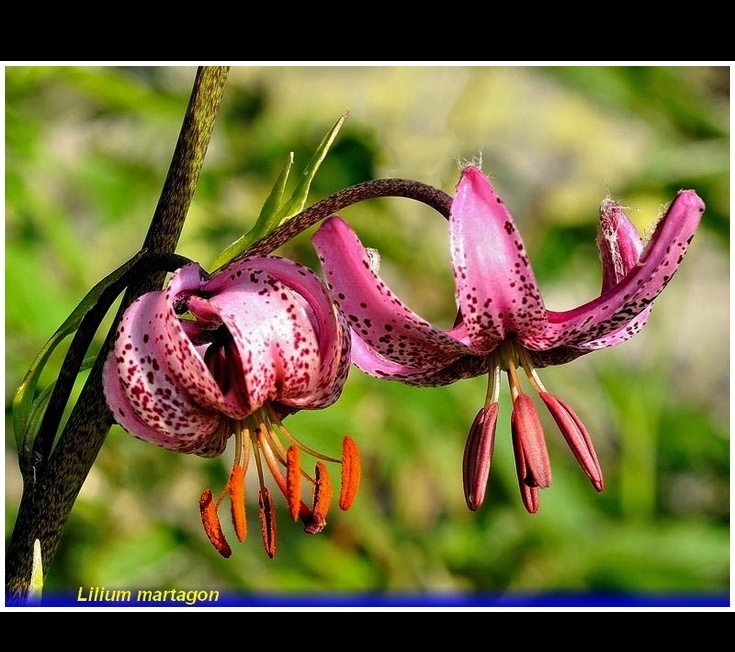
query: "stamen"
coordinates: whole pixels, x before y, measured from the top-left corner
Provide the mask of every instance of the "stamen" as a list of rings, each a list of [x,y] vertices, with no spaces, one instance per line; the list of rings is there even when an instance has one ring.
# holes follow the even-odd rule
[[[314,534],[321,532],[326,525],[326,517],[332,498],[332,487],[331,480],[326,467],[320,460],[316,465],[315,474],[315,481],[312,513],[310,521],[305,526],[305,533]]]
[[[522,500],[527,511],[531,514],[537,514],[540,504],[539,499],[539,491],[538,487],[530,487],[522,483],[521,490]]]
[[[539,506],[539,496],[538,487],[530,486],[524,481],[527,474],[527,466],[521,443],[514,433],[512,439],[516,468],[522,500],[525,507],[529,513],[533,514],[537,513]]]
[[[491,460],[493,452],[498,412],[499,407],[498,403],[493,403],[487,408],[481,408],[472,423],[466,443],[463,458],[463,480],[465,499],[469,509],[474,512],[483,504],[490,472]]]
[[[250,442],[249,431],[246,427],[243,431],[243,422],[239,421],[236,421],[234,426],[235,442],[235,455],[234,464],[242,466],[247,469],[249,458],[249,446]]]
[[[228,483],[230,495],[232,521],[237,538],[242,543],[245,539],[247,534],[247,530],[245,506],[245,470],[243,466],[235,464],[232,469],[230,478]]]
[[[599,492],[604,490],[604,482],[602,472],[592,441],[583,423],[567,403],[557,397],[546,392],[540,392],[540,396],[548,408],[576,459],[590,480],[594,488]]]
[[[501,375],[501,362],[497,352],[493,352],[490,357],[489,364],[488,381],[488,385],[484,404],[486,408],[495,403],[498,403],[500,395]]]
[[[217,508],[215,504],[211,490],[207,489],[203,493],[200,499],[200,513],[203,526],[206,534],[212,544],[219,553],[225,558],[229,558],[232,553],[231,549],[225,538],[217,512]]]
[[[516,355],[515,348],[512,343],[504,342],[502,345],[502,352],[507,370],[511,395],[514,405],[517,398],[522,392],[517,372],[517,368],[515,360]]]
[[[301,503],[301,478],[300,459],[299,452],[295,445],[291,445],[288,450],[286,456],[286,496],[291,517],[294,521],[298,520]]]
[[[282,422],[278,415],[271,404],[267,404],[265,407],[267,411],[267,415],[272,425],[278,428],[289,441],[305,453],[317,459],[337,463],[341,460],[327,456],[305,445],[290,432]]]
[[[358,447],[352,438],[345,436],[342,443],[342,464],[340,494],[338,504],[341,510],[345,510],[349,509],[353,503],[357,494],[361,476],[361,462]]]
[[[263,447],[268,449],[268,454],[274,458],[274,464],[280,464],[286,467],[286,450],[273,429],[274,425],[270,419],[265,409],[260,409],[248,418],[254,425],[254,429],[258,434],[258,439]]]
[[[530,487],[547,488],[551,483],[551,470],[542,427],[537,411],[530,396],[524,393],[520,393],[514,402],[511,418],[512,434],[514,445],[520,453],[523,463],[523,473],[519,477],[522,482]]]
[[[541,380],[532,364],[527,350],[523,346],[519,346],[515,349],[518,355],[518,358],[530,382],[537,394],[541,394],[542,392],[546,392],[546,388],[542,384]]]
[[[264,477],[261,456],[261,452],[266,456],[266,460],[272,473],[273,471],[270,460],[272,457],[272,451],[265,441],[263,433],[264,428],[262,425],[256,429],[249,432],[253,447],[254,458],[255,458],[259,484],[261,488],[264,486]],[[281,486],[281,490],[284,491],[285,487]],[[274,465],[277,471],[277,465]]]
[[[547,391],[533,367],[526,349],[522,347],[517,347],[518,357],[532,385],[551,413],[558,427],[578,462],[587,475],[595,489],[600,493],[604,487],[604,482],[600,465],[596,455],[592,441],[583,423],[567,403]]]
[[[264,486],[259,490],[259,511],[263,541],[266,552],[270,558],[274,558],[276,551],[277,532],[276,531],[276,516],[270,490]]]
[[[281,472],[276,458],[266,438],[267,430],[265,424],[261,423],[258,429],[258,438],[255,443],[256,460],[261,471],[259,451],[264,455],[267,465],[282,494],[288,499],[287,481]],[[299,505],[299,511],[298,518],[302,520],[305,524],[311,522],[311,511],[306,504],[301,501]],[[307,479],[311,481],[308,475],[304,474]],[[263,484],[261,478],[261,486]]]
[[[276,549],[276,514],[270,490],[266,487],[264,473],[266,466],[287,501],[290,516],[294,520],[302,519],[306,533],[314,534],[323,530],[326,525],[326,517],[333,495],[332,483],[324,461],[342,463],[342,480],[339,502],[341,509],[348,509],[354,502],[360,482],[361,468],[359,453],[356,443],[348,436],[343,439],[341,460],[325,456],[302,445],[283,426],[275,409],[268,403],[241,422],[233,422],[237,450],[230,478],[219,501],[229,492],[233,524],[239,541],[243,541],[247,534],[245,502],[245,477],[251,444],[256,464],[259,484],[259,514],[264,545],[269,556],[274,557]],[[203,496],[202,501],[202,516],[208,536],[218,550],[229,557],[231,552],[225,541],[217,515],[217,505],[208,506]],[[314,478],[302,470],[300,459],[302,451],[318,458]],[[312,510],[300,499],[304,479],[314,485]],[[292,442],[286,450],[274,427],[280,428],[284,436]]]

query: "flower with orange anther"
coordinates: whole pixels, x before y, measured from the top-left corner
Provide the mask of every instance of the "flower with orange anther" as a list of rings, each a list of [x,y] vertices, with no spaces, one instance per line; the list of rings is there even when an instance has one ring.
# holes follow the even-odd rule
[[[449,215],[450,248],[459,313],[453,329],[438,329],[409,309],[382,281],[375,268],[375,255],[366,250],[350,227],[336,215],[325,221],[313,238],[331,292],[347,316],[352,330],[352,362],[372,376],[419,386],[437,386],[488,373],[487,399],[471,425],[463,459],[463,482],[468,509],[476,511],[484,501],[496,431],[501,373],[508,374],[512,399],[511,432],[522,499],[528,512],[537,512],[539,489],[551,485],[551,471],[541,423],[532,399],[522,388],[518,372],[522,368],[535,392],[546,405],[575,456],[597,491],[604,489],[601,469],[587,430],[568,403],[545,390],[535,368],[566,363],[586,353],[618,344],[638,333],[648,319],[651,303],[674,275],[699,224],[705,205],[693,190],[680,190],[646,245],[619,205],[608,198],[601,205],[598,241],[602,266],[601,296],[566,312],[547,311],[522,241],[512,217],[484,174],[475,166],[467,166],[462,173]]]
[[[286,498],[292,518],[302,520],[308,533],[322,531],[333,492],[325,461],[342,465],[339,507],[348,509],[355,497],[360,477],[359,455],[353,439],[343,438],[341,458],[325,456],[301,443],[283,425],[283,417],[298,410],[324,408],[334,403],[341,393],[350,366],[350,335],[346,320],[317,275],[303,265],[275,256],[243,258],[209,277],[195,262],[176,270],[165,290],[144,294],[127,309],[117,330],[114,348],[105,364],[104,385],[107,401],[117,422],[133,436],[172,451],[212,457],[222,453],[231,435],[235,438],[235,459],[227,486],[217,498],[207,489],[200,498],[200,512],[205,531],[215,548],[227,558],[231,553],[218,516],[218,506],[229,494],[234,531],[240,542],[246,537],[245,476],[251,456],[255,461],[260,486],[258,500],[263,542],[269,557],[276,554],[275,506],[265,480],[265,466]],[[313,507],[300,501],[303,482],[313,485]],[[317,459],[313,477],[301,467],[301,453]]]

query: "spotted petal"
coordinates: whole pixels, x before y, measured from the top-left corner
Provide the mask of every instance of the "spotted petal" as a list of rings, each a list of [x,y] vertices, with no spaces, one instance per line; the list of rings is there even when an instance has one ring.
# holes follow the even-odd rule
[[[602,292],[606,292],[622,280],[637,263],[644,249],[644,243],[636,228],[625,214],[621,204],[607,197],[601,204],[597,239],[602,271]]]
[[[348,325],[316,274],[301,265],[273,257],[248,259],[210,279],[196,263],[182,267],[172,276],[166,289],[141,296],[125,313],[117,333],[115,348],[108,358],[104,375],[105,393],[116,420],[132,434],[170,450],[213,456],[221,452],[231,431],[227,421],[243,419],[270,400],[293,409],[324,407],[338,398],[350,367]]]
[[[376,377],[398,381],[414,386],[435,387],[447,385],[463,379],[476,377],[487,372],[488,366],[487,360],[482,356],[471,354],[461,355],[444,365],[428,365],[423,368],[399,364],[385,358],[369,347],[361,338],[354,336],[352,343],[352,360],[356,366],[366,373]]]
[[[334,302],[320,278],[310,269],[298,263],[278,257],[251,258],[256,265],[282,282],[291,289],[308,314],[318,342],[318,355],[319,367],[311,392],[303,397],[303,403],[311,408],[324,407],[332,404],[339,396],[349,371],[350,363],[351,337],[346,317]]]
[[[602,293],[608,292],[626,276],[637,264],[644,249],[644,242],[637,230],[627,217],[619,203],[609,198],[602,202],[600,210],[600,222],[598,230],[598,245],[602,269]],[[623,324],[603,337],[580,344],[579,348],[582,353],[612,346],[628,340],[646,325],[653,305],[649,304],[630,321]]]
[[[115,348],[106,361],[103,379],[107,400],[115,418],[124,428],[137,437],[170,450],[193,453],[212,450],[212,439],[216,437],[222,415],[195,404],[185,386],[180,383],[165,362],[174,340],[166,331],[162,317],[169,309],[164,291],[145,294],[128,307],[118,330]],[[198,271],[192,269],[182,272],[194,285],[200,282]],[[218,440],[215,449],[224,447],[224,441]],[[186,340],[180,340],[184,351],[188,351]]]
[[[369,254],[350,227],[338,215],[325,220],[313,237],[313,243],[318,253],[332,295],[346,315],[353,332],[353,362],[365,372],[385,377],[442,368],[462,355],[472,354],[472,350],[458,339],[458,331],[445,332],[435,327],[412,311],[389,289],[373,268]],[[365,346],[355,345],[355,338],[359,338]]]
[[[600,220],[597,239],[602,271],[602,293],[609,291],[627,275],[637,264],[644,248],[644,243],[636,228],[627,217],[619,203],[607,197],[602,203],[600,209]],[[605,348],[625,341],[641,330],[647,322],[652,306],[648,305],[643,311],[602,338],[584,342],[578,345],[558,346],[550,349],[530,352],[535,367],[541,367],[566,363],[594,350]]]
[[[542,333],[546,323],[546,311],[521,237],[509,212],[483,173],[473,165],[464,169],[453,200],[449,222],[451,251],[457,296],[463,319],[473,348],[477,354],[490,353],[501,340],[512,334],[530,336]]]
[[[694,190],[682,190],[659,222],[652,237],[635,266],[617,283],[604,292],[596,299],[567,312],[549,312],[549,324],[543,335],[526,337],[522,342],[530,349],[542,350],[564,345],[583,346],[595,341],[597,348],[610,346],[631,336],[640,330],[642,317],[651,303],[666,286],[678,268],[698,226],[705,206]],[[621,328],[628,331],[622,333]]]
[[[248,413],[269,400],[275,400],[294,408],[323,407],[336,400],[349,365],[349,339],[345,337],[347,327],[343,317],[337,312],[318,278],[311,270],[286,260],[275,258],[251,258],[221,273],[202,288],[203,295],[211,295],[209,299],[191,297],[190,306],[198,312],[207,306],[219,316],[232,337],[239,359]]]
[[[224,393],[191,339],[177,311],[183,308],[194,293],[200,292],[205,285],[206,274],[198,265],[192,264],[180,268],[171,278],[165,291],[157,293],[163,296],[165,302],[155,314],[149,316],[153,338],[163,343],[163,349],[158,351],[161,360],[165,359],[168,371],[180,385],[185,388],[190,400],[203,409],[215,410],[235,419],[241,419],[249,414],[249,409],[235,393]]]

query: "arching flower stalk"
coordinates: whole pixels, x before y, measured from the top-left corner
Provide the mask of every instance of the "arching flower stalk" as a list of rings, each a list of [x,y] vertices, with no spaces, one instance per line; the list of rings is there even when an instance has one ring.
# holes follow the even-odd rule
[[[245,476],[251,458],[255,462],[259,485],[258,503],[264,547],[270,557],[276,554],[276,524],[274,503],[264,475],[269,471],[286,500],[293,520],[301,519],[308,534],[323,530],[332,495],[331,481],[325,462],[342,465],[339,507],[347,510],[354,500],[360,477],[359,455],[354,440],[344,437],[340,458],[323,455],[300,442],[281,422],[286,415],[302,409],[319,409],[331,405],[340,395],[350,367],[350,337],[347,322],[317,275],[303,265],[271,255],[241,259],[210,277],[195,263],[175,271],[165,290],[145,294],[127,309],[118,329],[114,348],[105,364],[104,390],[115,420],[133,436],[172,451],[212,457],[222,454],[230,437],[234,435],[234,461],[228,484],[216,498],[209,488],[201,495],[200,510],[204,529],[216,549],[227,558],[231,553],[218,516],[218,505],[229,495],[233,526],[238,540],[244,541],[247,531],[245,512]],[[314,474],[307,473],[301,465],[302,454],[317,459]],[[311,508],[301,500],[302,483],[314,487]]]
[[[539,490],[551,484],[551,471],[542,427],[534,402],[521,386],[520,369],[547,408],[596,491],[604,489],[603,475],[588,431],[568,403],[547,391],[535,369],[565,363],[589,352],[622,343],[640,331],[648,319],[652,303],[676,271],[699,224],[705,205],[693,190],[680,190],[646,245],[619,205],[608,198],[601,205],[598,243],[602,267],[602,290],[600,296],[569,311],[547,311],[520,235],[511,216],[486,177],[476,166],[465,167],[452,202],[449,221],[451,255],[459,313],[454,328],[442,331],[411,311],[382,281],[369,254],[350,227],[336,215],[325,221],[313,238],[330,290],[349,320],[353,335],[352,358],[356,366],[372,376],[418,386],[436,386],[487,373],[489,381],[486,400],[471,425],[463,459],[464,492],[469,510],[477,510],[484,501],[496,431],[501,374],[507,373],[513,403],[511,430],[521,495],[526,509],[534,514],[539,508]]]

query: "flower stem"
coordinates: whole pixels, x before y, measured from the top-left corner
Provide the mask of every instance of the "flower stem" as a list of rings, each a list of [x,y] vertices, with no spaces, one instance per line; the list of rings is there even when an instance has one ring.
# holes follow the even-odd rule
[[[365,200],[382,197],[400,197],[412,199],[425,204],[434,209],[448,219],[451,203],[451,197],[442,191],[429,185],[417,181],[393,178],[368,181],[348,187],[331,195],[307,208],[255,243],[227,264],[245,257],[267,255],[308,228],[338,211]]]
[[[120,317],[133,300],[146,292],[160,289],[166,272],[157,270],[151,273],[142,274],[130,283],[116,318],[63,431],[46,464],[35,471],[31,482],[25,481],[18,514],[6,555],[6,605],[21,605],[27,602],[32,571],[34,540],[40,540],[43,555],[42,566],[45,574],[50,568],[69,514],[112,424],[112,418],[102,389],[102,368]],[[197,183],[218,111],[229,69],[225,67],[200,67],[197,72],[188,106],[167,176],[143,246],[152,254],[169,254],[175,251]]]

